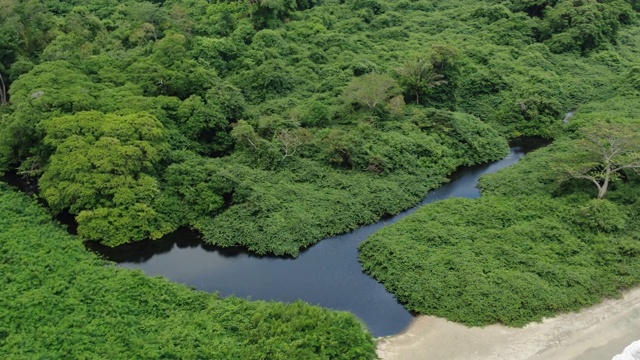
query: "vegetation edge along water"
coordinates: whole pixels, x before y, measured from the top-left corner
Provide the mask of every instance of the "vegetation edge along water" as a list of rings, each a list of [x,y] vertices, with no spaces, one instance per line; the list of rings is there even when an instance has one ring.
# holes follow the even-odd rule
[[[231,297],[222,299],[216,295],[193,290],[160,277],[147,277],[142,272],[121,269],[86,251],[80,239],[67,233],[56,224],[41,206],[31,199],[0,182],[0,351],[5,359],[46,358],[143,359],[293,359],[375,359],[375,345],[372,337],[363,324],[352,314],[324,309],[300,301],[290,304],[247,300]]]
[[[412,225],[406,221],[362,245],[363,266],[416,311],[440,314],[468,324],[499,322],[517,325],[551,314],[585,306],[636,283],[637,204],[633,186],[638,180],[630,169],[617,173],[604,200],[587,179],[605,167],[601,162],[570,156],[590,153],[579,146],[593,124],[627,124],[637,133],[640,92],[638,1],[616,0],[395,1],[379,0],[271,1],[141,0],[4,0],[0,17],[0,172],[14,170],[39,182],[40,195],[53,213],[67,211],[77,217],[79,236],[112,245],[161,236],[185,225],[201,230],[207,241],[224,246],[240,245],[258,253],[292,254],[327,235],[344,232],[412,205],[457,166],[488,161],[506,153],[506,139],[524,134],[570,139],[548,158],[583,165],[573,169],[561,161],[552,169],[520,169],[506,177],[523,188],[487,180],[486,191],[503,191],[476,202],[450,201],[422,210]],[[50,293],[35,288],[49,270],[55,274],[65,259],[47,262],[38,248],[21,251],[19,267],[32,270],[3,277],[32,313],[8,322],[1,341],[13,351],[28,351],[29,347],[11,347],[23,340],[39,350],[65,340],[60,328],[74,329],[64,321],[40,331],[57,337],[38,337],[35,328],[22,327],[28,334],[8,331],[47,318],[45,298],[55,304],[102,291],[94,287],[60,299],[53,295],[66,289],[66,279],[53,284]],[[165,330],[183,341],[201,342],[203,337],[179,333],[181,328],[198,330],[185,317]],[[136,340],[117,351],[134,351],[146,329],[131,326],[122,331]],[[243,351],[254,336],[244,332],[238,349],[226,341],[220,351]],[[110,324],[86,322],[87,327],[109,339]],[[17,223],[6,225],[14,237],[32,230]],[[565,129],[561,120],[566,111],[579,108]],[[260,351],[280,351],[282,343],[261,344]],[[151,290],[138,301],[148,302],[163,295]],[[301,352],[330,351],[331,339],[325,344]],[[403,240],[386,249],[385,235]],[[122,290],[118,296],[135,296],[135,288]],[[236,314],[227,308],[219,317],[225,319]],[[415,251],[428,249],[428,256],[418,259]],[[32,260],[41,259],[49,267],[42,270]],[[87,335],[77,346],[96,340]],[[163,282],[139,276],[139,282]],[[488,222],[473,224],[473,215]],[[251,308],[263,304],[237,302]],[[535,182],[524,175],[533,170]],[[471,215],[463,219],[450,213]]]
[[[613,153],[629,151],[631,156],[612,157],[614,162],[631,160],[635,167],[617,177],[603,198],[599,198],[599,188],[585,178],[561,175],[568,164],[573,169],[580,169],[580,158],[588,157],[587,170],[607,161],[608,154],[594,154],[579,145],[585,143],[575,139],[565,139],[529,154],[518,164],[481,179],[482,197],[478,199],[451,199],[425,206],[396,224],[386,227],[360,245],[360,260],[366,272],[381,282],[410,310],[423,314],[435,315],[472,326],[502,323],[511,326],[522,326],[562,312],[573,311],[598,303],[604,297],[619,297],[622,290],[640,284],[640,199],[638,170],[640,166],[640,123],[628,124],[596,124],[602,128],[612,127],[619,138],[611,137],[599,144],[598,150],[613,144]],[[605,179],[597,177],[605,173],[597,166],[593,174],[598,183],[603,184]],[[625,137],[623,128],[628,131],[624,149],[616,149],[618,140]]]
[[[342,233],[412,206],[457,166],[496,160],[506,153],[506,138],[522,135],[558,136],[563,114],[578,105],[614,94],[612,104],[637,95],[637,57],[634,50],[638,6],[634,1],[489,1],[459,0],[446,2],[365,0],[287,1],[119,0],[71,1],[5,0],[0,41],[0,171],[14,170],[39,182],[40,195],[55,214],[66,210],[77,218],[79,236],[112,245],[149,238],[158,238],[184,225],[198,229],[208,242],[224,246],[241,245],[257,253],[292,254],[327,236]]]

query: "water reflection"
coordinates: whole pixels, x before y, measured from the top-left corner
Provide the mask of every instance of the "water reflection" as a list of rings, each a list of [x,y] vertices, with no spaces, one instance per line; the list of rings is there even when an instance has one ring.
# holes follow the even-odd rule
[[[96,242],[90,241],[84,242],[87,248],[102,255],[106,259],[119,263],[143,264],[153,257],[157,255],[168,253],[174,249],[178,250],[197,249],[202,252],[213,253],[217,253],[226,258],[232,258],[244,255],[254,258],[273,258],[282,259],[282,257],[270,256],[262,256],[250,253],[241,247],[228,247],[224,248],[203,242],[199,234],[187,228],[181,228],[176,231],[158,240],[146,240],[125,244],[114,248],[106,246]]]

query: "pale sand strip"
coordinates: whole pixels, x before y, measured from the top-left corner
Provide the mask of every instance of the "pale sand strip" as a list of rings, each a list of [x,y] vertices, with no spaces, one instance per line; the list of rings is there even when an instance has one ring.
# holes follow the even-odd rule
[[[378,355],[385,360],[459,360],[521,360],[608,360],[621,353],[625,347],[640,338],[640,287],[624,293],[623,299],[609,299],[600,304],[576,313],[567,313],[554,318],[546,319],[541,323],[534,323],[520,329],[515,329],[500,325],[493,325],[482,328],[469,328],[443,319],[430,316],[422,316],[416,319],[405,332],[396,336],[378,339]]]

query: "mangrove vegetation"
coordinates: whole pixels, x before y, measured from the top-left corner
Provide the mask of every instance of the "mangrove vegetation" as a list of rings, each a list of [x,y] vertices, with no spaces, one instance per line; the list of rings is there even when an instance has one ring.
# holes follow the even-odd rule
[[[375,348],[372,336],[355,316],[345,312],[331,311],[299,302],[288,304],[221,297],[193,290],[160,277],[150,278],[141,272],[118,268],[86,251],[80,239],[68,234],[35,202],[5,185],[0,185],[0,348],[4,359],[70,358],[133,359],[366,359],[375,357]]]
[[[497,322],[518,326],[561,312],[578,309],[640,282],[639,122],[640,116],[640,4],[631,0],[0,0],[0,174],[16,175],[38,185],[33,200],[0,183],[0,352],[9,358],[74,357],[132,358],[363,359],[376,357],[372,336],[354,316],[301,303],[285,304],[226,299],[118,268],[86,252],[80,241],[93,239],[111,247],[144,239],[157,239],[184,226],[196,230],[209,244],[244,247],[258,254],[293,255],[328,236],[344,233],[415,205],[460,166],[496,161],[508,153],[508,140],[525,135],[555,140],[554,144],[532,154],[521,165],[482,179],[483,197],[477,200],[454,199],[429,205],[401,222],[374,235],[360,247],[363,267],[411,310],[477,326]],[[77,237],[67,234],[50,218],[69,213],[77,224]]]

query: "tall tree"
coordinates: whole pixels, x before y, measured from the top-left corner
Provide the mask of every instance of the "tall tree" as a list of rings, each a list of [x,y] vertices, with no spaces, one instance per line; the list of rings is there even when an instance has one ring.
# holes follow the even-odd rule
[[[634,12],[630,4],[622,1],[579,0],[581,1],[566,0],[560,1],[556,5],[545,12],[545,17],[542,23],[541,30],[542,36],[551,51],[558,53],[577,50],[584,52],[594,49],[608,42],[615,43],[616,35],[622,23],[629,23],[634,16]]]
[[[97,86],[84,74],[67,61],[49,61],[39,65],[13,82],[8,90],[12,106],[14,111],[0,122],[0,147],[9,150],[5,160],[0,159],[1,162],[17,163],[26,175],[38,175],[48,155],[42,144],[41,122],[50,118],[79,111],[94,109],[96,105],[95,91]]]
[[[640,172],[640,124],[604,123],[593,124],[583,130],[581,139],[571,142],[567,154],[558,160],[555,166],[561,170],[566,177],[588,180],[596,186],[598,191],[597,198],[602,200],[606,195],[610,184],[621,177],[622,172],[627,170]]]
[[[296,128],[298,129],[290,130],[286,129],[279,132],[276,137],[282,148],[283,154],[281,161],[281,164],[288,157],[293,156],[297,151],[300,147],[308,143],[312,140],[312,136],[309,130],[304,128]]]
[[[154,176],[156,164],[162,159],[167,148],[165,128],[155,117],[145,113],[137,113],[123,116],[90,111],[59,117],[43,122],[45,133],[45,144],[55,149],[39,182],[42,196],[55,213],[66,209],[77,216],[79,236],[90,239],[101,240],[110,245],[116,245],[130,241],[164,235],[152,205],[159,192],[159,185]]]

